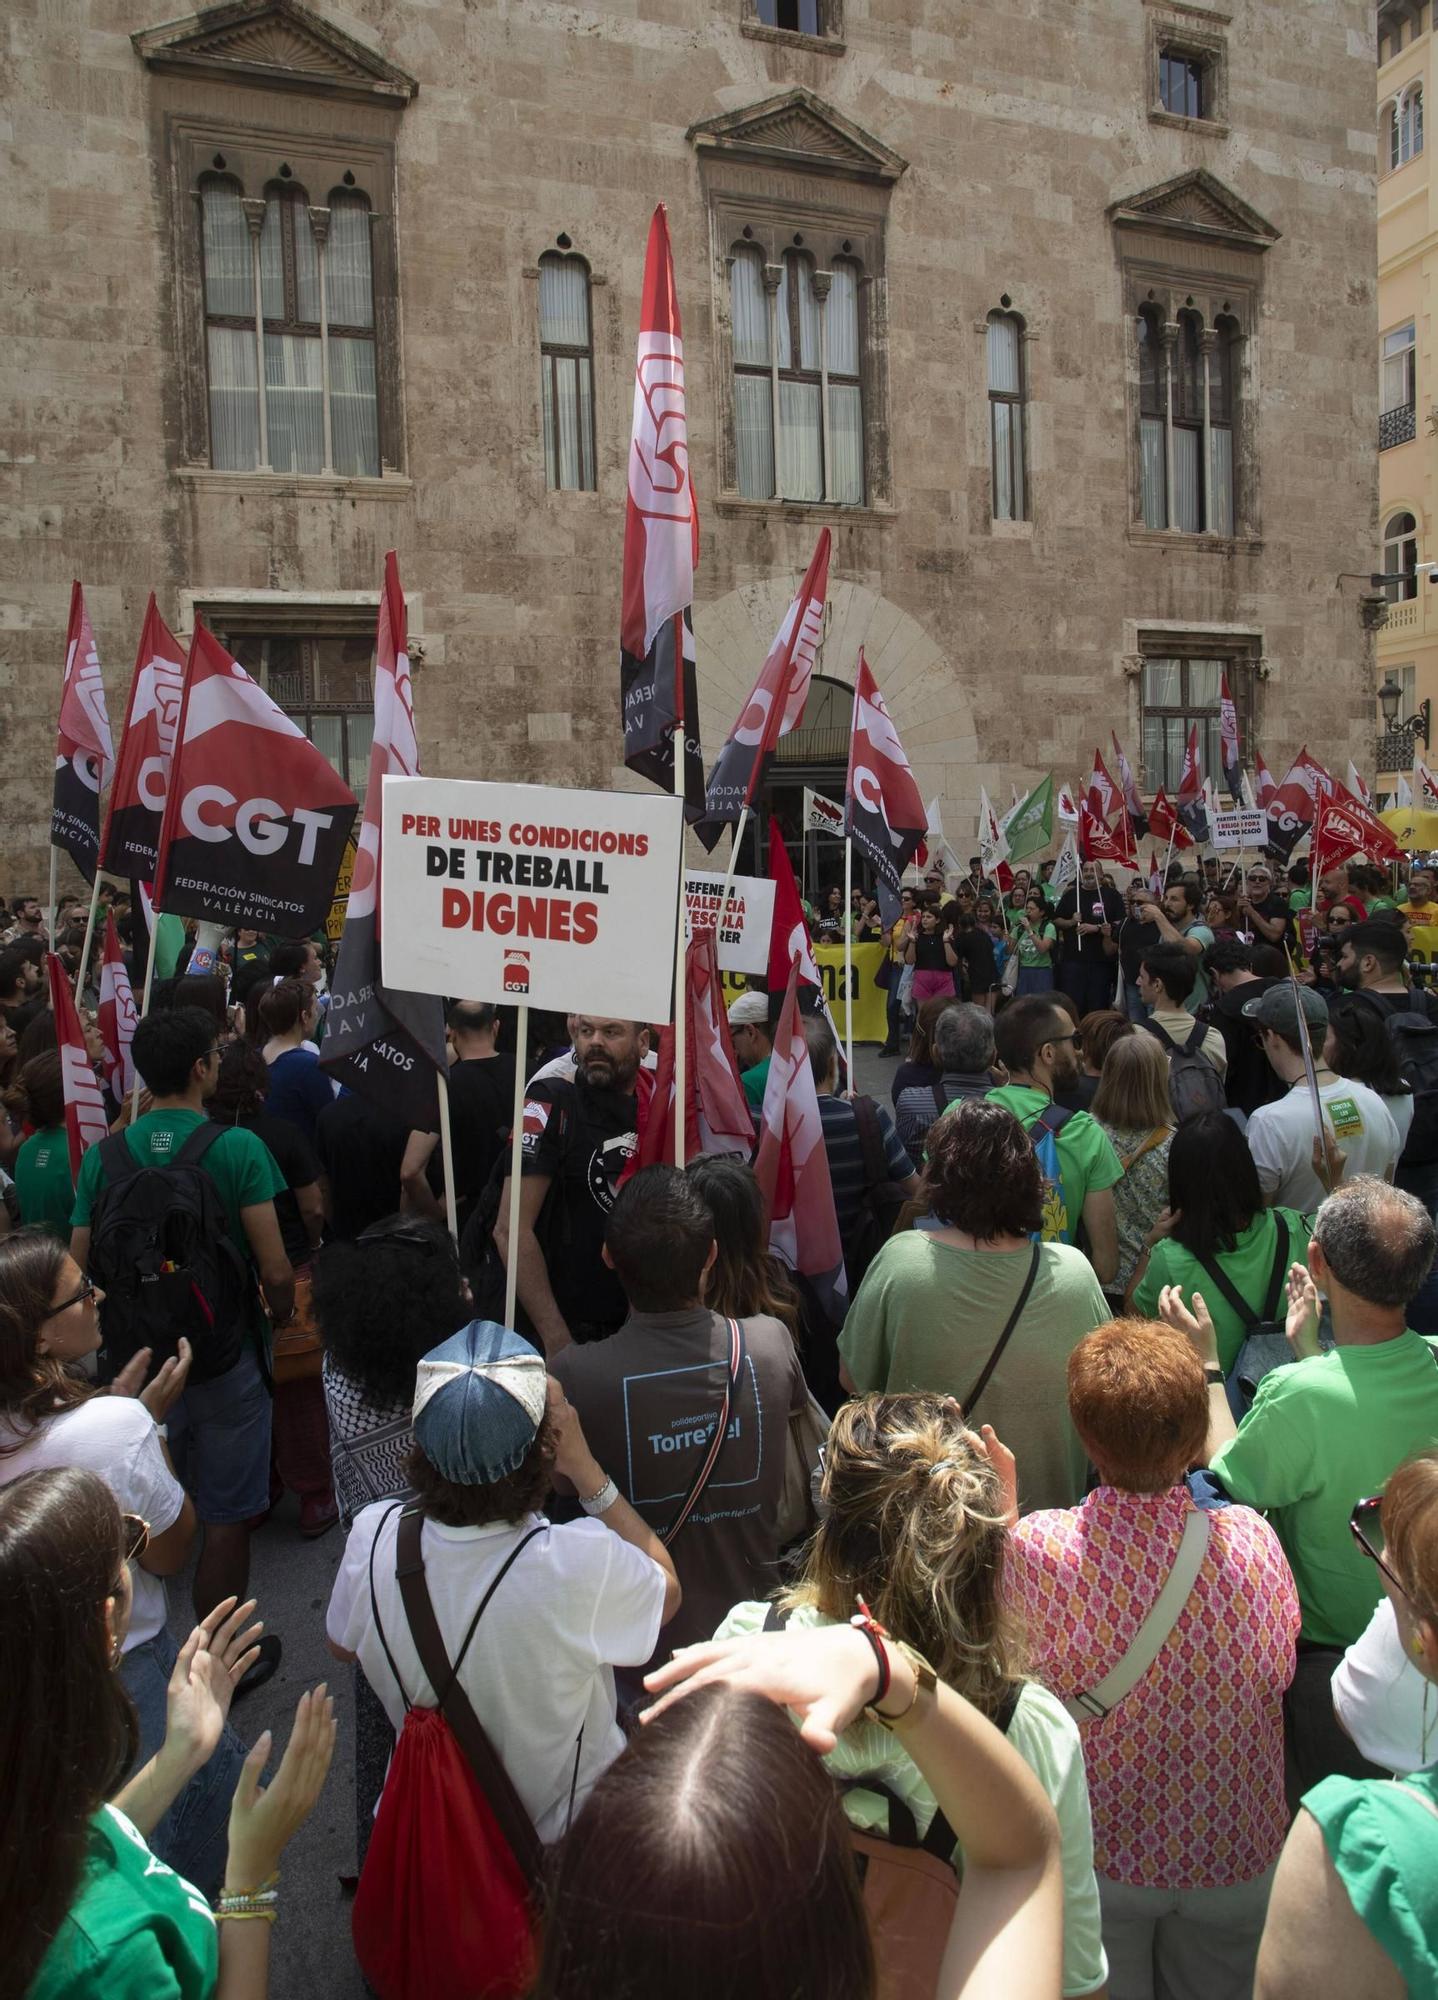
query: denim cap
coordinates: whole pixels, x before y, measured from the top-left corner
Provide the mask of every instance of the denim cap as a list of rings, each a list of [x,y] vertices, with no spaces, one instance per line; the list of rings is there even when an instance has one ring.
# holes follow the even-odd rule
[[[487,1485],[515,1473],[527,1456],[545,1414],[547,1371],[543,1357],[517,1333],[490,1320],[476,1320],[422,1357],[417,1369],[413,1419],[414,1439],[442,1477],[459,1485]]]

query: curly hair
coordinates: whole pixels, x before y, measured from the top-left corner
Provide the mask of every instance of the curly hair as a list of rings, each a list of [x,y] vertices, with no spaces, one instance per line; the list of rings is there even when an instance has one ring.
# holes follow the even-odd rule
[[[821,1493],[826,1510],[808,1549],[802,1577],[782,1600],[789,1605],[812,1604],[832,1619],[847,1620],[860,1594],[887,1629],[920,1649],[940,1677],[991,1717],[1022,1670],[1018,1630],[1004,1604],[1003,1571],[1007,1534],[1000,1480],[990,1461],[969,1441],[962,1410],[954,1399],[929,1394],[871,1395],[844,1404],[831,1424]]]
[[[487,1483],[468,1484],[450,1480],[437,1469],[418,1443],[413,1444],[404,1463],[405,1478],[427,1517],[452,1527],[475,1527],[497,1522],[516,1522],[542,1506],[550,1490],[557,1432],[546,1414],[522,1463],[511,1474]]]
[[[1042,1225],[1043,1182],[1033,1147],[1023,1127],[1005,1106],[977,1098],[960,1102],[930,1126],[924,1186],[932,1214],[984,1242],[1006,1235],[1030,1235]]]
[[[322,1342],[331,1362],[376,1402],[408,1402],[413,1396],[417,1364],[424,1354],[464,1326],[473,1315],[453,1241],[442,1225],[418,1217],[393,1217],[376,1224],[356,1240],[331,1242],[320,1251],[313,1266],[313,1307]]]

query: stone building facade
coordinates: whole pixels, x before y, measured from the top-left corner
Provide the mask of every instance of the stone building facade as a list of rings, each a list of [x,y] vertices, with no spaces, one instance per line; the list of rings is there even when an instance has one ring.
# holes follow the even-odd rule
[[[148,592],[182,640],[200,612],[335,756],[362,770],[369,647],[383,551],[397,548],[419,647],[415,702],[429,771],[549,782],[620,784],[617,631],[629,409],[644,241],[654,201],[667,202],[686,334],[689,431],[703,537],[695,616],[705,751],[713,756],[825,524],[834,530],[831,605],[809,721],[782,774],[839,783],[853,663],[862,642],[927,796],[938,792],[957,845],[972,833],[980,783],[1000,802],[1050,768],[1073,780],[1114,727],[1154,785],[1195,717],[1216,755],[1217,672],[1229,672],[1246,734],[1277,772],[1303,740],[1340,769],[1371,733],[1373,653],[1358,601],[1376,532],[1373,14],[1364,0],[1307,8],[1300,37],[1282,0],[1007,0],[346,0],[240,0],[167,24],[117,0],[11,0],[3,113],[7,140],[3,599],[4,887],[40,879],[69,580],[84,579],[117,724]]]

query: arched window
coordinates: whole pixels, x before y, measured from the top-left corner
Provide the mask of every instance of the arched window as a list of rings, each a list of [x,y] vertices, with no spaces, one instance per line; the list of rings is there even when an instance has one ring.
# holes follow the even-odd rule
[[[262,200],[246,201],[238,184],[228,176],[205,176],[200,186],[211,462],[218,469],[378,476],[380,467],[369,202],[356,189],[336,188],[325,207],[311,206],[305,189],[290,181],[268,184]]]
[[[1395,170],[1419,155],[1423,149],[1423,96],[1421,84],[1416,81],[1407,85],[1387,111],[1388,162],[1390,170]]]
[[[865,494],[859,266],[837,257],[831,271],[818,272],[810,255],[787,250],[777,265],[766,264],[757,246],[736,244],[731,259],[731,310],[734,368],[736,468],[739,492],[746,497],[863,505]]]
[[[549,252],[539,259],[539,300],[544,434],[547,483],[551,489],[594,490],[597,486],[593,397],[593,357],[589,268],[579,256]]]
[[[1023,323],[1016,314],[1006,311],[990,313],[987,323],[986,352],[991,434],[991,495],[994,520],[1019,520],[1027,518],[1027,497],[1025,471],[1025,416],[1026,388],[1023,363]]]
[[[1199,311],[1181,310],[1175,322],[1165,324],[1157,307],[1143,307],[1137,317],[1139,393],[1141,510],[1144,526],[1187,533],[1233,534],[1235,521],[1235,432],[1238,410],[1235,375],[1238,323],[1220,314],[1215,325],[1206,328]]]
[[[1401,580],[1388,582],[1383,588],[1389,604],[1414,599],[1417,593],[1418,544],[1416,519],[1411,512],[1402,511],[1390,516],[1385,525],[1383,539],[1383,568],[1386,573]]]

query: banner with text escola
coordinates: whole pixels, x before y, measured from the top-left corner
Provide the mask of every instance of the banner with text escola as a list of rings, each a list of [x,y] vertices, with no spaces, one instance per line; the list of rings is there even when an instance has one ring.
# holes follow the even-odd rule
[[[385,919],[382,941],[384,983],[414,991],[648,1021],[671,1019],[683,803],[672,797],[388,775],[383,782],[382,896]]]

